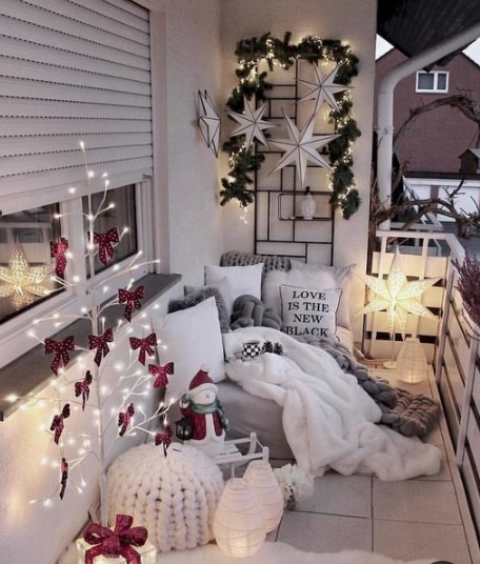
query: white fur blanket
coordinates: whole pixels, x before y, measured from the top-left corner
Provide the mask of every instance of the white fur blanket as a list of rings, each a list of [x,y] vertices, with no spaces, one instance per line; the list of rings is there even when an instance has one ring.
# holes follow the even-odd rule
[[[423,474],[432,475],[439,472],[441,463],[441,452],[437,447],[404,437],[389,428],[376,424],[381,418],[381,410],[367,393],[359,386],[355,377],[344,373],[335,361],[327,352],[300,342],[274,329],[257,327],[238,330],[224,335],[224,346],[227,359],[226,372],[229,378],[237,383],[250,394],[274,401],[283,407],[283,425],[286,438],[299,466],[304,470],[316,476],[322,476],[329,467],[344,475],[349,475],[357,471],[372,472],[382,480],[389,481],[409,479]],[[251,339],[281,341],[286,355],[265,354],[252,362],[237,360],[235,355],[240,351],[243,342]]]

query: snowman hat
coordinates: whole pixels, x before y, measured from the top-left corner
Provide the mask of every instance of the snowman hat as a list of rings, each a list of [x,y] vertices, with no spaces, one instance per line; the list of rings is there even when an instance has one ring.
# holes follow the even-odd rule
[[[218,392],[218,388],[213,381],[209,376],[207,371],[200,369],[193,379],[191,381],[189,387],[189,395],[192,396],[196,395],[198,393],[208,390],[210,390],[216,393]]]

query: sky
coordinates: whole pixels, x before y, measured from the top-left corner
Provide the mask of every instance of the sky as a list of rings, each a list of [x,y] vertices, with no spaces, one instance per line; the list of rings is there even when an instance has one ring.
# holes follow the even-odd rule
[[[480,37],[466,49],[464,53],[474,60],[476,63],[480,65]],[[380,57],[392,48],[391,44],[390,44],[381,37],[377,35],[376,52],[376,56],[377,60]]]

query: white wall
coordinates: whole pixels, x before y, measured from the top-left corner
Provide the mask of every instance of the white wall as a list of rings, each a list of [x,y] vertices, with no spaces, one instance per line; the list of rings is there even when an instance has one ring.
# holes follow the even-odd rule
[[[161,221],[168,221],[168,233],[170,258],[169,271],[182,274],[185,283],[203,283],[203,268],[206,263],[218,264],[222,248],[222,211],[218,203],[218,164],[213,154],[205,145],[197,126],[198,90],[206,89],[220,108],[221,63],[220,36],[220,0],[158,0],[157,4],[166,13],[166,53],[168,129],[166,138],[168,142],[168,217],[163,216]]]
[[[357,183],[363,202],[359,211],[349,222],[339,219],[336,224],[334,264],[340,266],[356,263],[363,272],[366,263],[369,202],[369,190],[372,136],[373,100],[375,61],[376,0],[363,0],[361,9],[351,0],[263,0],[222,0],[222,33],[224,98],[226,99],[236,83],[234,71],[236,67],[235,47],[237,40],[261,35],[269,30],[275,37],[283,37],[285,31],[291,31],[293,42],[307,35],[317,35],[323,38],[340,39],[349,43],[353,51],[360,58],[359,76],[354,79],[352,84],[353,114],[363,135],[355,143],[353,154],[355,160],[354,171]],[[253,205],[249,214],[251,218],[247,226],[239,220],[240,211],[237,204],[231,203],[226,206],[224,217],[224,250],[242,250],[251,252],[253,248]],[[363,304],[363,284],[356,279],[352,302],[352,311],[359,311]],[[356,320],[356,339],[361,338],[360,318]],[[225,166],[222,174],[227,174]]]

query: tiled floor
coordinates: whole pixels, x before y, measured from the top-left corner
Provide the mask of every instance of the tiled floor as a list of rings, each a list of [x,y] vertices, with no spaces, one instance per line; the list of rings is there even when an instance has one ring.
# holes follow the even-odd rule
[[[351,549],[367,550],[404,560],[432,558],[432,562],[441,560],[458,564],[472,564],[456,493],[448,463],[441,430],[438,428],[428,436],[427,441],[442,448],[444,456],[441,472],[437,475],[401,482],[383,482],[366,475],[345,477],[331,472],[315,482],[315,489],[313,497],[297,506],[295,511],[285,513],[278,530],[270,535],[270,540],[281,541],[303,550],[323,553]],[[426,382],[409,388],[414,391],[432,395],[430,383]]]

